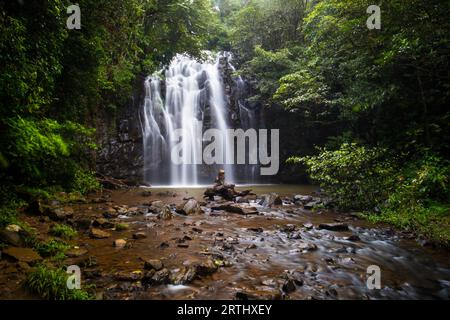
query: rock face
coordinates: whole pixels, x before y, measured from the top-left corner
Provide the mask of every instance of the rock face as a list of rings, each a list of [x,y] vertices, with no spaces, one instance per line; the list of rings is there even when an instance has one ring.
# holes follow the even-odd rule
[[[20,262],[32,263],[41,261],[42,257],[36,252],[33,249],[27,248],[10,247],[3,250],[2,254]]]

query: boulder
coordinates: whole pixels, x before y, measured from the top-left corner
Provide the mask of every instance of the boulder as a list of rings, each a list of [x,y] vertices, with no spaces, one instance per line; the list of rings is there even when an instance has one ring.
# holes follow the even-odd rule
[[[112,235],[111,234],[100,229],[96,228],[91,228],[90,231],[90,237],[96,239],[103,239],[108,238]]]
[[[90,228],[92,222],[91,219],[87,218],[81,218],[74,221],[73,224],[75,227],[76,228],[82,230],[86,230]]]
[[[33,263],[38,262],[42,260],[42,258],[37,252],[30,248],[8,247],[2,251],[2,254],[15,260],[21,262],[29,263]]]

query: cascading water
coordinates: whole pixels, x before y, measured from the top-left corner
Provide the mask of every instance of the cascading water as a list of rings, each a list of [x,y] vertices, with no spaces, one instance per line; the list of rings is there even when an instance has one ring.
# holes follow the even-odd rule
[[[204,62],[200,62],[185,55],[177,55],[170,64],[163,79],[162,72],[149,77],[145,80],[146,93],[142,113],[142,121],[144,152],[144,180],[154,185],[187,185],[210,184],[220,167],[226,170],[226,178],[228,182],[236,182],[236,166],[228,164],[222,165],[202,165],[203,132],[207,129],[212,128],[218,129],[224,132],[231,127],[232,117],[225,92],[220,63],[222,58],[229,62],[229,55],[219,55]],[[174,133],[176,129],[183,129],[183,135],[181,140],[183,164],[174,164],[171,160],[171,151],[178,142]],[[225,138],[225,155],[232,154],[233,143]],[[242,128],[247,129],[253,126],[248,115],[242,118],[245,123]],[[243,80],[238,78],[236,84]]]

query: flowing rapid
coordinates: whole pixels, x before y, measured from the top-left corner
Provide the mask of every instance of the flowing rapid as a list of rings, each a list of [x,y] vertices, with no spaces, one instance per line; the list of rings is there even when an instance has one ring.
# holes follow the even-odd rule
[[[223,132],[227,129],[231,128],[234,116],[229,107],[229,98],[226,93],[221,62],[225,61],[226,66],[235,71],[230,62],[231,54],[225,53],[214,56],[210,54],[206,61],[199,61],[185,55],[178,55],[173,58],[168,68],[148,77],[145,81],[145,96],[141,120],[143,133],[144,161],[144,181],[156,185],[164,185],[181,186],[205,184],[211,183],[219,168],[225,168],[227,181],[236,182],[236,166],[229,164],[221,165],[205,165],[202,160],[203,133],[206,129],[213,128]],[[239,101],[238,126],[244,129],[254,128],[256,124],[254,113],[243,107],[243,103]],[[174,147],[181,143],[182,147],[180,157],[184,160],[179,165],[172,161],[171,154]],[[233,155],[232,142],[225,137],[223,152],[225,156]],[[239,95],[244,84],[240,76],[233,79]],[[183,134],[180,142],[174,132],[178,129],[183,129]],[[247,167],[244,172],[255,172],[255,165]]]

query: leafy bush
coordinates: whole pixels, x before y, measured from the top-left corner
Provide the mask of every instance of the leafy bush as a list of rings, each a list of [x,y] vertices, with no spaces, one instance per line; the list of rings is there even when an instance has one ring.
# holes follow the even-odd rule
[[[26,285],[34,292],[44,299],[55,300],[88,300],[93,299],[93,296],[86,291],[77,289],[71,290],[67,288],[67,284],[68,274],[62,269],[51,269],[45,266],[41,265],[37,267],[37,269],[29,274],[26,281]]]
[[[67,239],[71,239],[75,237],[77,235],[77,231],[75,230],[71,227],[67,225],[63,224],[56,224],[51,228],[50,233],[55,236]]]
[[[407,165],[397,176],[397,183],[395,188],[390,194],[386,202],[381,208],[381,214],[373,215],[369,215],[370,220],[376,222],[387,222],[399,227],[416,233],[437,243],[450,246],[450,204],[449,206],[450,191],[448,184],[450,173],[450,162],[436,156],[431,155]]]
[[[333,198],[339,208],[344,209],[372,209],[386,199],[388,196],[387,192],[393,183],[392,179],[392,175],[395,171],[395,167],[385,160],[386,150],[377,148],[369,148],[355,144],[343,143],[339,150],[332,151],[321,149],[319,155],[299,158],[294,157],[289,159],[288,162],[306,164],[308,172],[313,180],[318,182],[325,192]]]

